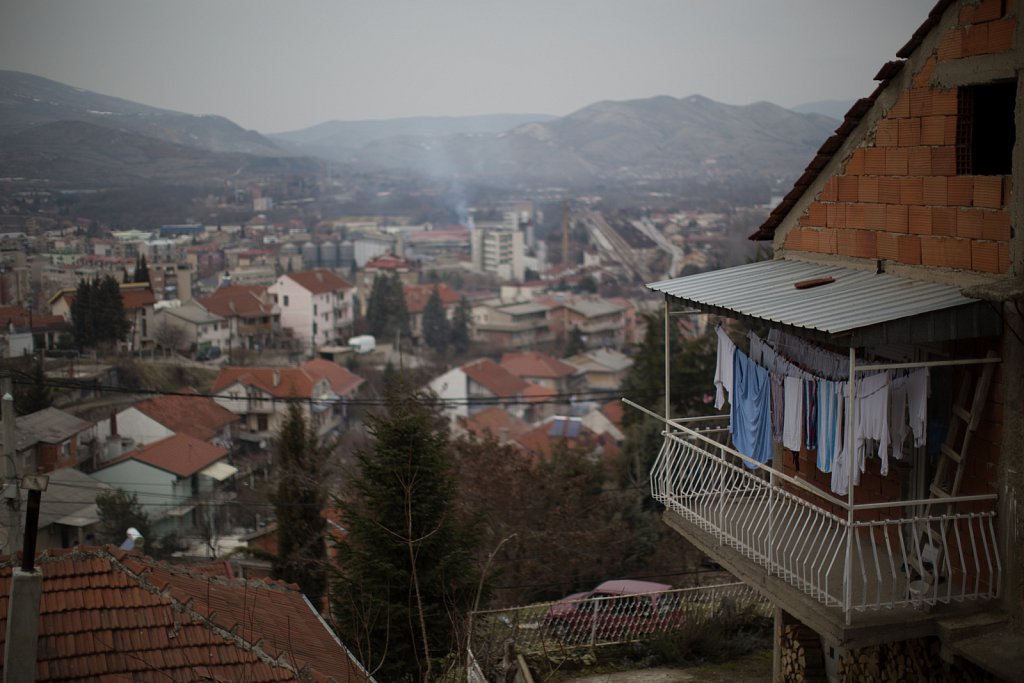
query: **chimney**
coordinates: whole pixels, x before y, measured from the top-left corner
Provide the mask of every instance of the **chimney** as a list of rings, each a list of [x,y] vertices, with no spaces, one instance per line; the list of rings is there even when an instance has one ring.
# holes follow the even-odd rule
[[[40,607],[43,573],[34,563],[41,494],[47,488],[48,476],[24,476],[22,488],[29,488],[21,566],[12,569],[7,619],[7,635],[5,644],[3,682],[35,681]]]
[[[277,369],[273,369],[273,386],[279,386],[280,382],[280,371]]]
[[[116,412],[112,412],[110,416],[110,437],[113,438],[118,436],[118,430],[117,425]]]

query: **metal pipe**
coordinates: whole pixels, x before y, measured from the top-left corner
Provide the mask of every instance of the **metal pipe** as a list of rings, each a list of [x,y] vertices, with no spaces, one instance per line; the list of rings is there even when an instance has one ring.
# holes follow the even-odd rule
[[[956,366],[998,363],[1003,361],[998,357],[987,357],[979,359],[967,359],[944,361],[929,361],[883,364],[871,364],[858,366],[858,372],[933,367]]]
[[[854,440],[853,432],[854,426],[856,387],[856,350],[852,345],[849,349],[849,369],[847,419],[846,446],[846,454],[848,467],[847,498],[847,528],[846,551],[843,580],[844,590],[844,608],[846,623],[851,623],[851,613],[852,585],[851,581],[854,522],[854,454],[853,450]]]
[[[666,421],[671,419],[670,363],[670,298],[667,293],[665,296],[664,315],[664,384],[665,390],[664,417]]]

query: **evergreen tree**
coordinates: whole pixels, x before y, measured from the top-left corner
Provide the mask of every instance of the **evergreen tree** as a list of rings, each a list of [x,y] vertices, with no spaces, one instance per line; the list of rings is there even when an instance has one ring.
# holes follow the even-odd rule
[[[401,386],[390,389],[386,396],[387,414],[371,417],[367,428],[374,441],[372,448],[356,452],[357,471],[351,497],[340,502],[349,533],[339,544],[339,577],[333,587],[332,604],[341,639],[357,648],[361,660],[382,680],[430,680],[439,673],[437,659],[462,649],[456,642],[456,626],[461,624],[473,603],[478,578],[471,562],[478,535],[469,525],[459,523],[455,508],[455,483],[447,422],[430,400]]]
[[[573,356],[586,351],[586,344],[582,333],[578,326],[573,326],[569,333],[564,352],[565,357]]]
[[[125,340],[130,332],[131,326],[125,315],[124,305],[120,287],[114,278],[108,275],[94,284],[96,288],[95,294],[96,304],[94,309],[95,321],[97,328],[97,341],[114,343]]]
[[[150,283],[150,278],[147,262],[144,254],[138,256],[136,264],[133,280],[136,283],[143,283],[141,282]]]
[[[447,347],[451,339],[451,328],[440,296],[439,289],[435,287],[424,308],[422,325],[424,342],[431,348],[440,351]]]
[[[462,297],[454,313],[451,323],[451,328],[450,333],[451,343],[456,353],[463,354],[469,349],[470,339],[471,310],[467,299]]]
[[[79,350],[95,346],[97,331],[95,317],[95,294],[96,290],[93,281],[83,279],[78,284],[75,295],[70,308],[73,333]]]
[[[367,304],[366,319],[372,334],[379,338],[393,338],[400,331],[404,336],[409,334],[409,318],[404,295],[404,289],[399,275],[396,271],[391,276],[379,275],[375,278]]]
[[[709,334],[693,339],[685,339],[678,328],[670,329],[670,379],[671,403],[673,416],[680,417],[708,414],[714,407],[705,399],[713,389],[716,347],[714,334]],[[621,388],[625,396],[659,414],[664,412],[664,312],[645,315],[647,326],[644,340],[633,354],[634,363]],[[641,412],[634,410],[626,410],[624,420],[627,426],[641,421]]]
[[[99,519],[99,542],[119,544],[125,539],[127,528],[134,527],[139,531],[144,539],[149,540],[150,522],[148,515],[141,507],[136,494],[127,492],[121,489],[115,489],[110,491],[97,494],[96,499],[97,511]]]
[[[16,414],[21,415],[28,415],[46,409],[52,405],[52,397],[47,385],[43,361],[41,357],[33,366],[32,376],[30,384],[15,385],[14,397]]]
[[[298,584],[302,592],[316,605],[322,600],[326,589],[326,521],[321,513],[326,503],[324,472],[329,448],[319,444],[314,427],[308,424],[299,405],[293,402],[289,407],[287,416],[273,442],[273,446],[278,474],[277,489],[270,497],[273,504],[278,525],[278,551],[272,563],[272,574],[274,578]]]

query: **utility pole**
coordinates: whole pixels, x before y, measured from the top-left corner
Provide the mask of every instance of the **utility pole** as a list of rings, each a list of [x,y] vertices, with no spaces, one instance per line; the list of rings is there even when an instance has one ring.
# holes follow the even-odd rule
[[[562,265],[566,269],[569,265],[570,241],[570,205],[568,200],[563,202],[562,223]]]
[[[3,393],[0,410],[0,419],[2,419],[2,440],[5,475],[3,493],[6,521],[7,539],[4,550],[6,554],[14,555],[20,544],[20,493],[16,463],[15,414],[13,400],[12,380],[9,373],[0,378],[0,389]]]

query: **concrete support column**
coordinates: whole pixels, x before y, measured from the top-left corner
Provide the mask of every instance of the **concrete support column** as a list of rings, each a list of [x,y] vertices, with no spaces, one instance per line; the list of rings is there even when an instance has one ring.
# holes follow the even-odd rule
[[[13,569],[7,621],[7,629],[4,658],[4,672],[3,683],[31,683],[35,680],[37,643],[39,622],[39,614],[43,574],[37,566],[30,573],[18,568]]]

